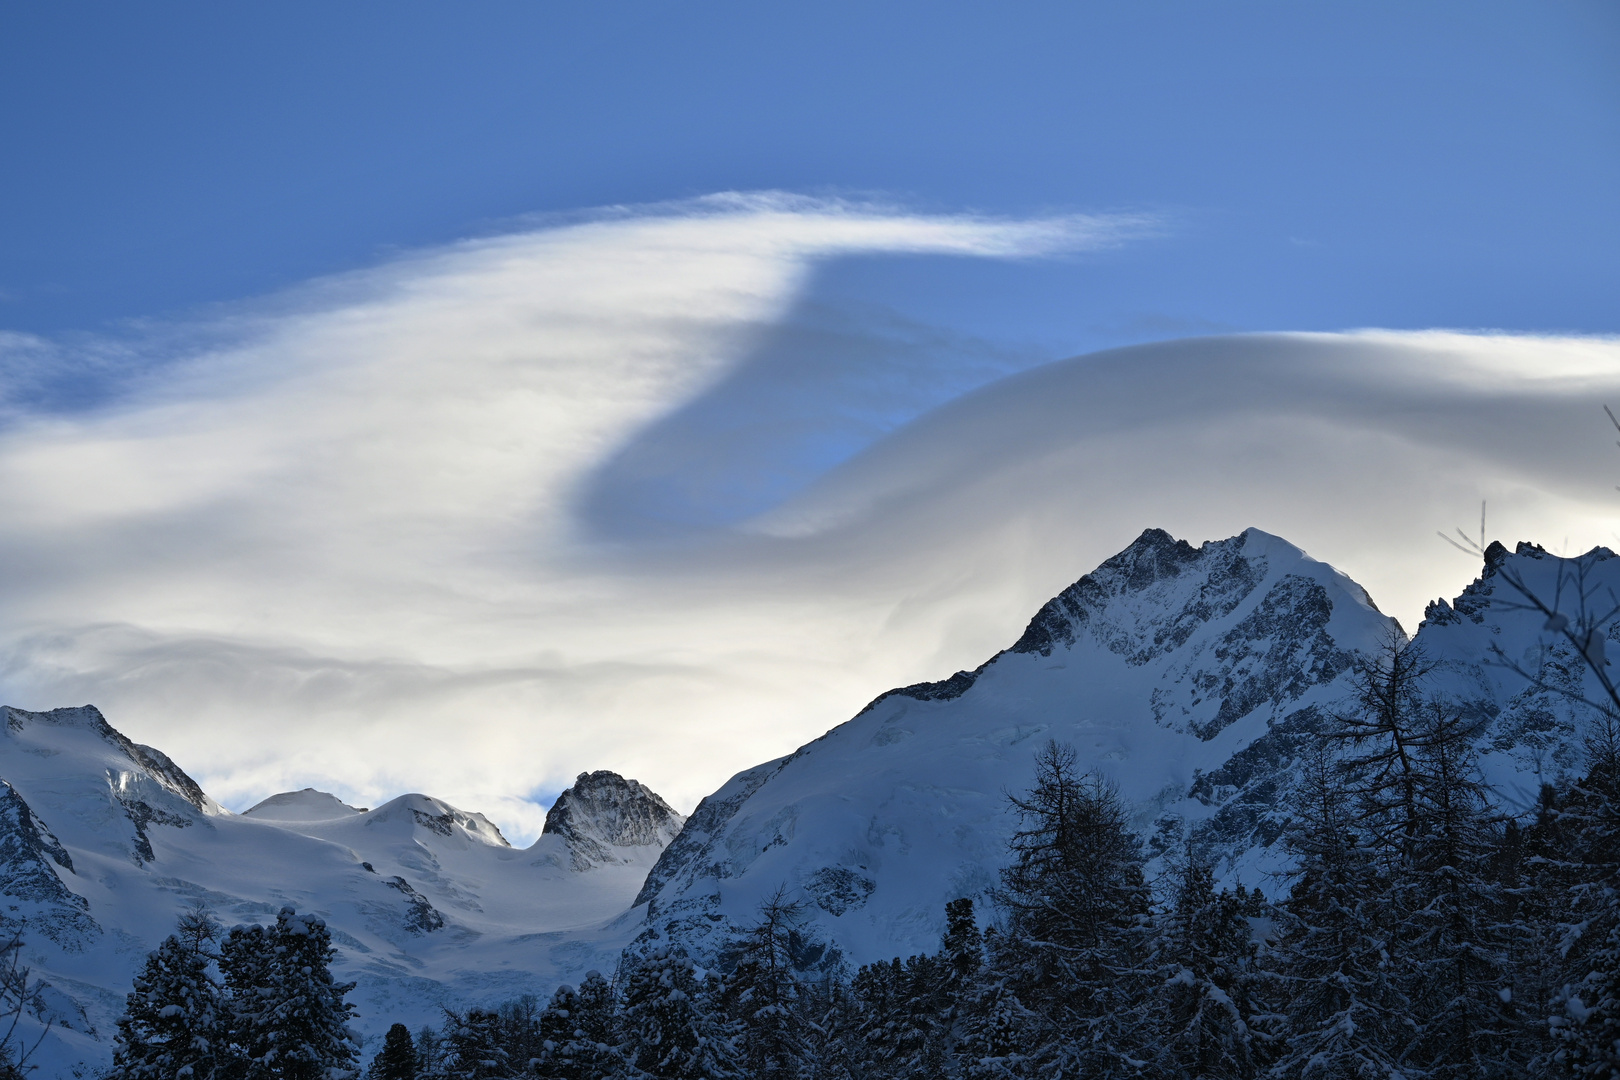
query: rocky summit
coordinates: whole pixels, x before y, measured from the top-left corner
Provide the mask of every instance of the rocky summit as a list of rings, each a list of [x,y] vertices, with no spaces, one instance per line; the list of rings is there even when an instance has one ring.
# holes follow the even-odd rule
[[[634,861],[632,852],[664,849],[680,831],[685,819],[656,794],[635,780],[628,780],[609,770],[579,774],[574,784],[562,792],[548,810],[542,832],[542,841],[551,836],[567,847],[569,865],[578,872],[610,864]]]

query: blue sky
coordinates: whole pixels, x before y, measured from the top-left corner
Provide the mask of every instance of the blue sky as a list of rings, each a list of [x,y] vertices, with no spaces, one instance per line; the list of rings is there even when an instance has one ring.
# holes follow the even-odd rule
[[[517,838],[537,832],[544,802],[580,770],[608,767],[645,780],[686,809],[730,774],[811,739],[885,689],[973,667],[1012,639],[1039,604],[1152,525],[1197,542],[1261,526],[1346,570],[1411,628],[1430,597],[1455,594],[1478,569],[1433,536],[1490,505],[1493,530],[1563,550],[1616,541],[1606,401],[1620,402],[1620,9],[1611,4],[387,4],[284,4],[258,10],[214,5],[9,5],[0,22],[0,700],[32,709],[93,701],[134,738],[166,749],[232,807],[311,783],[367,805],[416,788],[489,813]]]
[[[505,227],[513,217],[761,189],[892,198],[918,210],[1018,213],[1152,209],[1171,221],[1163,240],[1112,258],[1017,266],[887,257],[824,266],[816,297],[892,307],[914,318],[1066,354],[1108,344],[1210,330],[1445,326],[1612,332],[1620,278],[1620,12],[1612,3],[1102,4],[283,4],[259,8],[171,3],[9,5],[0,22],[0,137],[11,165],[0,173],[0,326],[32,332],[79,331],[261,294],[410,249]]]

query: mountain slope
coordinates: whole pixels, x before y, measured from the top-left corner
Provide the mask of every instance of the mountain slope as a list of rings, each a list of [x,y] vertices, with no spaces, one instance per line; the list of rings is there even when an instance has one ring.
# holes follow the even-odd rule
[[[1157,850],[1179,846],[1190,832],[1229,855],[1232,867],[1255,878],[1286,814],[1276,803],[1275,768],[1260,760],[1237,770],[1235,759],[1271,732],[1308,731],[1342,694],[1354,651],[1372,648],[1398,629],[1349,578],[1258,529],[1198,548],[1151,530],[1042,608],[1017,643],[976,670],[883,694],[858,716],[792,754],[739,774],[702,803],[649,876],[636,902],[647,907],[648,936],[670,935],[701,956],[712,956],[727,925],[750,917],[762,899],[783,884],[810,901],[810,932],[848,960],[862,961],[936,947],[944,903],[957,896],[983,896],[993,886],[1012,825],[1003,792],[1027,785],[1033,751],[1049,737],[1073,743],[1083,762],[1115,781]]]
[[[946,900],[985,896],[995,884],[1013,822],[1003,793],[1028,785],[1033,752],[1049,737],[1074,744],[1082,763],[1116,782],[1155,858],[1191,840],[1220,859],[1223,875],[1276,891],[1288,860],[1280,844],[1297,757],[1343,704],[1356,651],[1375,650],[1400,632],[1345,575],[1260,530],[1195,547],[1154,529],[1041,607],[1016,643],[972,671],[883,693],[857,716],[789,755],[738,773],[685,820],[643,785],[607,772],[584,773],[554,803],[541,836],[528,850],[513,849],[489,820],[417,793],[365,810],[314,790],[278,794],[238,816],[220,809],[168,757],[119,735],[94,708],[0,712],[0,929],[26,921],[27,959],[47,981],[34,1012],[55,1022],[45,1074],[71,1076],[74,1063],[103,1063],[132,970],[189,903],[202,902],[226,923],[269,919],[283,902],[323,915],[334,930],[340,977],[358,981],[359,1028],[375,1037],[392,1022],[437,1022],[439,1004],[497,1003],[612,964],[631,940],[672,940],[707,961],[779,886],[807,903],[805,966],[864,961],[936,948]],[[1482,768],[1507,805],[1532,806],[1540,782],[1578,772],[1591,711],[1569,695],[1595,692],[1583,658],[1545,626],[1511,582],[1520,581],[1573,616],[1574,597],[1620,595],[1620,560],[1603,548],[1571,561],[1522,543],[1514,553],[1492,544],[1480,578],[1452,602],[1436,601],[1412,641],[1433,666],[1428,691],[1476,722]],[[1620,623],[1607,624],[1604,642],[1620,642]]]
[[[332,927],[339,977],[357,982],[358,1030],[375,1038],[393,1022],[438,1022],[441,1005],[485,1003],[548,990],[591,967],[609,969],[633,930],[603,925],[626,907],[680,818],[645,787],[607,773],[591,774],[587,795],[595,813],[565,815],[574,841],[601,856],[584,869],[558,854],[555,834],[526,850],[512,848],[489,820],[423,795],[405,795],[371,811],[347,806],[328,794],[308,790],[275,796],[239,816],[223,810],[169,759],[122,736],[92,707],[35,713],[6,708],[0,743],[0,928],[23,926],[26,961],[47,985],[31,1023],[48,1018],[55,1025],[38,1058],[45,1076],[87,1075],[110,1057],[114,1024],[136,966],[172,928],[176,913],[199,901],[225,924],[270,920],[284,902],[321,915]],[[616,819],[649,821],[657,816],[663,827],[650,832],[600,827]],[[571,791],[558,802],[578,803]]]

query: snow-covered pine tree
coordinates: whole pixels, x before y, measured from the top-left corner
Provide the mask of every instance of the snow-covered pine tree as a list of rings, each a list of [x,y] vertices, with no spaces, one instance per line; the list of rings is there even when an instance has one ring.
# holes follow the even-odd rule
[[[971,898],[963,897],[946,903],[946,929],[942,942],[942,953],[953,981],[964,984],[977,972],[983,962],[983,935],[979,928]]]
[[[393,1023],[385,1036],[383,1046],[374,1057],[366,1073],[367,1080],[417,1080],[417,1051],[409,1030],[403,1023]]]
[[[446,1049],[442,1072],[446,1080],[508,1080],[522,1071],[522,1063],[514,1065],[503,1043],[499,1012],[475,1008],[463,1014],[448,1011],[444,1036]]]
[[[223,937],[220,947],[219,965],[227,991],[225,1024],[234,1057],[233,1080],[264,1080],[274,1075],[267,1057],[271,1049],[269,1008],[268,1004],[274,959],[268,931],[260,924],[247,924],[233,927]]]
[[[442,1033],[430,1025],[424,1025],[415,1033],[414,1042],[416,1053],[416,1074],[419,1080],[442,1080],[444,1060],[444,1041]]]
[[[590,971],[580,990],[566,984],[559,986],[538,1017],[538,1033],[541,1048],[536,1061],[532,1062],[532,1071],[544,1080],[605,1080],[616,1075],[618,1060],[611,1044],[613,1038],[612,989],[598,972]]]
[[[579,995],[570,984],[560,984],[545,1007],[541,1010],[538,1020],[538,1031],[540,1042],[539,1060],[533,1063],[535,1073],[549,1080],[579,1080],[580,1069],[574,1058],[578,1040],[576,1033],[578,1029]]]
[[[947,1053],[947,1033],[944,991],[947,970],[944,960],[934,955],[915,955],[903,962],[898,958],[861,967],[851,982],[851,991],[862,1012],[858,1033],[858,1058],[869,1075],[902,1080],[943,1075]]]
[[[860,1010],[845,980],[836,973],[828,972],[814,980],[804,982],[800,988],[800,1004],[804,1022],[804,1031],[809,1080],[852,1080],[857,1074]]]
[[[1422,682],[1431,666],[1418,650],[1392,635],[1380,653],[1357,666],[1358,707],[1338,719],[1337,734],[1350,750],[1343,762],[1358,806],[1357,826],[1376,846],[1387,902],[1384,908],[1385,954],[1410,1008],[1411,1035],[1394,1055],[1404,1066],[1430,1070],[1435,1077],[1492,1075],[1511,1068],[1526,1046],[1512,1037],[1517,1022],[1504,922],[1508,909],[1501,886],[1490,875],[1501,832],[1472,756],[1477,722],[1424,697]]]
[[[515,1075],[526,1074],[542,1055],[539,1019],[542,1011],[535,996],[526,994],[500,1005],[497,1010],[499,1021],[499,1038]]]
[[[1052,741],[1037,753],[1034,784],[1025,795],[1008,797],[1021,822],[1009,844],[1013,863],[1002,871],[1001,904],[1008,914],[1007,943],[1003,950],[1009,983],[1023,1007],[1040,1017],[1046,1035],[1041,1045],[1026,1048],[1044,1070],[1098,1078],[1134,1075],[1142,1063],[1142,986],[1150,895],[1144,876],[1141,842],[1127,826],[1127,816],[1115,790],[1098,776],[1079,773],[1074,748]]]
[[[984,937],[978,925],[972,898],[963,897],[946,903],[946,926],[939,955],[943,980],[939,995],[942,1012],[940,1027],[945,1055],[954,1060],[970,1025],[980,992],[980,974],[984,964]]]
[[[1280,913],[1282,928],[1270,961],[1285,1016],[1285,1051],[1269,1075],[1290,1080],[1387,1080],[1399,1074],[1397,1058],[1413,1035],[1408,1016],[1408,1003],[1394,972],[1388,949],[1391,917],[1388,881],[1379,871],[1374,850],[1359,827],[1358,809],[1339,760],[1329,749],[1318,747],[1303,760],[1288,843],[1297,860],[1298,876]]]
[[[798,981],[792,963],[792,934],[802,915],[802,904],[788,899],[786,888],[779,888],[761,903],[755,923],[734,937],[729,951],[736,959],[734,970],[724,983],[724,1009],[737,1031],[740,1066],[751,1080],[798,1080],[809,1072]]]
[[[619,1022],[616,997],[612,985],[597,970],[589,970],[577,989],[577,1008],[574,1046],[570,1052],[580,1070],[578,1080],[607,1080],[620,1074],[623,1065],[619,1050]]]
[[[1564,896],[1559,884],[1542,876],[1554,864],[1566,864],[1573,845],[1566,846],[1555,817],[1562,794],[1552,785],[1544,783],[1534,818],[1523,827],[1511,818],[1504,823],[1501,842],[1492,859],[1492,875],[1501,884],[1503,907],[1501,934],[1507,946],[1512,984],[1509,992],[1515,1010],[1513,1040],[1518,1044],[1525,1075],[1545,1075],[1551,1072],[1554,1048],[1549,1010],[1564,982],[1565,959],[1560,950],[1564,935],[1559,926]]]
[[[357,1047],[347,1025],[354,1009],[343,998],[354,985],[335,982],[328,968],[335,953],[325,921],[314,915],[299,915],[292,906],[284,906],[266,936],[270,954],[265,992],[259,1000],[259,1032],[266,1048],[260,1059],[277,1080],[346,1080],[356,1075]]]
[[[621,1050],[626,1064],[640,1073],[666,1080],[725,1080],[738,1075],[733,1049],[711,1002],[701,993],[692,961],[665,944],[639,954],[627,954],[621,962],[619,977],[623,985],[620,1019]]]
[[[1587,743],[1589,775],[1560,802],[1557,824],[1564,859],[1543,864],[1542,880],[1561,900],[1562,948],[1568,981],[1556,998],[1552,1029],[1557,1048],[1552,1059],[1570,1074],[1590,1078],[1620,1078],[1620,716],[1605,712]]]
[[[109,1080],[170,1080],[180,1076],[196,1080],[217,1080],[230,1075],[229,1039],[224,1025],[223,990],[210,971],[212,935],[196,924],[181,926],[186,938],[173,934],[148,956],[126,1000],[126,1011],[118,1022],[117,1046]]]
[[[963,981],[958,992],[958,1014],[956,1019],[954,1056],[959,1073],[966,1080],[1011,1080],[1033,1075],[1034,1062],[1027,1050],[1049,1040],[1044,1020],[1025,1007],[1018,997],[1011,972],[1023,971],[1028,960],[1019,950],[1016,942],[991,926],[982,933],[981,961],[972,975]]]
[[[1255,1000],[1257,985],[1253,936],[1241,899],[1228,891],[1216,891],[1213,867],[1190,850],[1170,868],[1171,899],[1157,921],[1151,962],[1154,972],[1149,1009],[1153,1030],[1152,1057],[1159,1074],[1169,1077],[1196,1076],[1203,1080],[1240,1080],[1257,1075],[1267,1049],[1250,1025],[1259,1008]]]
[[[1417,750],[1421,783],[1418,804],[1420,827],[1410,841],[1408,858],[1398,867],[1394,906],[1403,923],[1396,932],[1402,947],[1417,1033],[1406,1059],[1434,1080],[1516,1075],[1527,1046],[1514,1037],[1518,1024],[1506,928],[1507,907],[1501,884],[1490,876],[1502,836],[1486,788],[1475,767],[1472,748],[1473,724],[1431,702]]]

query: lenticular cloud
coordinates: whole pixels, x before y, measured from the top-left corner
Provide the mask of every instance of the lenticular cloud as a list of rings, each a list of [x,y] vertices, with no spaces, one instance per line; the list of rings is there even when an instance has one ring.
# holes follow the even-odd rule
[[[794,298],[816,260],[877,250],[1009,258],[1114,243],[1149,224],[1140,219],[1076,217],[1017,221],[922,216],[783,196],[732,196],[542,228],[429,252],[374,271],[309,286],[276,310],[242,316],[207,337],[228,342],[164,364],[161,379],[136,380],[115,403],[87,413],[15,412],[0,439],[0,556],[9,600],[0,627],[7,656],[4,690],[21,705],[93,697],[126,728],[183,756],[227,798],[246,799],[309,777],[358,796],[430,778],[454,796],[490,798],[558,785],[575,765],[602,764],[620,735],[670,726],[654,709],[623,709],[623,689],[651,679],[702,696],[717,679],[706,639],[649,590],[631,602],[620,573],[596,566],[570,515],[582,477],[633,431],[708,386]],[[520,800],[507,808],[519,835],[535,828],[533,809]],[[10,338],[11,354],[39,369],[38,344]]]
[[[1615,342],[1435,334],[1270,335],[1174,342],[1065,361],[992,384],[919,418],[760,514],[666,537],[600,536],[582,521],[604,462],[670,411],[722,392],[737,364],[797,299],[817,261],[889,250],[1002,259],[1113,245],[1153,228],[1142,217],[1007,221],[935,216],[759,195],[611,215],[458,245],[305,289],[277,307],[237,316],[152,377],[129,379],[110,404],[77,413],[15,407],[0,437],[0,565],[9,601],[0,616],[0,689],[8,703],[35,709],[94,701],[120,729],[169,752],[229,806],[311,783],[363,803],[417,788],[491,815],[518,840],[537,832],[544,799],[584,768],[638,777],[685,809],[734,771],[786,751],[842,720],[884,688],[972,667],[1009,642],[1040,603],[1152,524],[1196,542],[1261,526],[1340,566],[1411,627],[1424,598],[1461,587],[1476,568],[1432,537],[1489,501],[1507,539],[1612,543],[1603,398],[1620,402],[1620,348]]]

